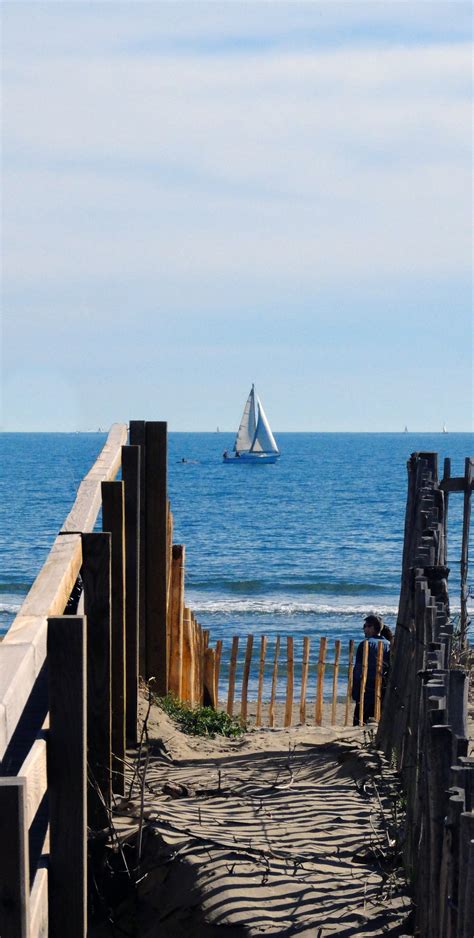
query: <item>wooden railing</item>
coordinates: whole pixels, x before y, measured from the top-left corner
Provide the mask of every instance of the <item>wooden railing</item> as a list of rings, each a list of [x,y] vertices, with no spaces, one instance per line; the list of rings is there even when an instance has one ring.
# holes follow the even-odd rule
[[[467,641],[467,585],[468,541],[473,460],[467,458],[464,478],[450,479],[449,463],[445,463],[445,477],[438,485],[436,454],[413,454],[408,466],[408,491],[401,593],[392,664],[378,736],[378,744],[398,765],[407,800],[405,859],[409,873],[414,881],[418,932],[426,938],[464,938],[474,933],[474,761],[467,728],[468,659],[470,654]],[[447,551],[447,492],[464,492],[463,532],[461,570],[461,608],[460,627],[457,635],[449,611]]]

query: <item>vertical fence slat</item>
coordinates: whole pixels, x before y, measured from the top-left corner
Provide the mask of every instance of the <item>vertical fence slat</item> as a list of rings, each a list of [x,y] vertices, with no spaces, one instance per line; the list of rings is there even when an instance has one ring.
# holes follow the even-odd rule
[[[191,614],[189,608],[184,607],[183,616],[183,640],[182,663],[181,698],[182,700],[192,706],[194,705],[194,644],[193,640]]]
[[[248,691],[248,687],[253,645],[253,635],[248,635],[247,639],[246,650],[242,680],[241,701],[241,707],[240,718],[243,723],[245,723],[247,719]]]
[[[338,679],[341,645],[341,641],[338,639],[335,640],[335,654],[333,676],[332,702],[331,715],[331,725],[335,725],[337,721],[337,701]]]
[[[126,749],[125,718],[126,710],[125,657],[125,548],[124,525],[124,485],[122,481],[102,482],[102,531],[111,533],[112,600],[111,604],[112,614],[112,776],[113,790],[120,795],[125,794],[124,764]]]
[[[215,653],[215,649],[211,647],[204,648],[204,675],[203,679],[204,685],[204,698],[203,703],[216,709],[215,680],[215,668],[216,664]]]
[[[221,639],[216,641],[215,656],[215,706],[217,710],[219,706],[219,685],[220,671],[222,652],[222,647],[223,643]]]
[[[300,723],[304,724],[306,720],[306,703],[307,683],[309,666],[310,650],[310,638],[306,636],[303,639],[303,654],[302,663],[301,682],[300,705]]]
[[[61,616],[48,619],[48,634],[47,643],[50,715],[48,754],[48,782],[50,826],[49,897],[49,938],[85,938],[87,926],[87,837],[86,814],[86,707],[87,688],[86,667],[86,629],[85,616]]]
[[[0,863],[0,935],[4,938],[29,938],[29,901],[30,895],[27,803],[26,778],[0,778],[0,820],[1,840]]]
[[[366,639],[363,644],[362,672],[360,689],[359,700],[359,726],[364,725],[364,713],[365,693],[367,680],[368,666],[368,654],[369,644]]]
[[[122,451],[122,476],[124,484],[125,510],[125,611],[126,629],[126,737],[128,744],[135,745],[137,740],[139,652],[139,595],[140,561],[139,553],[140,535],[140,446],[123,446]]]
[[[381,711],[382,682],[383,664],[384,644],[381,640],[378,645],[376,663],[375,688],[375,695],[374,718],[378,723],[380,721]]]
[[[469,590],[467,581],[468,571],[469,531],[470,527],[472,483],[474,467],[474,459],[467,457],[465,461],[464,488],[463,519],[460,576],[460,600],[461,604],[460,625],[460,639],[462,647],[466,647],[469,621],[468,608],[468,604]]]
[[[236,672],[239,641],[238,636],[234,636],[232,640],[231,655],[230,659],[228,692],[227,709],[227,714],[232,717],[233,713],[235,689]]]
[[[262,705],[263,689],[264,677],[265,661],[267,642],[267,637],[263,635],[261,637],[258,684],[257,700],[256,717],[256,726],[261,726],[262,720]]]
[[[146,481],[145,477],[146,471],[145,446],[146,442],[145,429],[145,421],[131,420],[129,434],[130,445],[140,445],[140,490],[139,537],[139,644],[138,652],[139,658],[138,666],[140,675],[146,678],[146,523]]]
[[[287,636],[287,680],[286,695],[284,719],[284,727],[291,726],[292,721],[293,703],[294,677],[294,645],[292,636]]]
[[[185,545],[174,545],[172,549],[171,576],[170,607],[169,617],[170,631],[169,641],[170,645],[169,691],[180,699],[182,694],[183,648],[183,623],[184,603]]]
[[[146,445],[145,449],[146,467],[145,477],[146,487],[146,678],[154,677],[156,692],[160,695],[166,695],[168,688],[168,677],[167,670],[169,658],[167,627],[167,583],[168,579],[167,528],[168,512],[167,489],[167,423],[162,421],[146,422],[145,429]]]
[[[344,723],[346,727],[349,723],[349,718],[352,705],[353,668],[354,642],[352,638],[349,643],[348,673],[347,684],[346,703]]]
[[[324,678],[326,660],[327,644],[327,638],[323,636],[320,639],[319,648],[319,652],[317,672],[317,684],[315,710],[315,722],[317,726],[321,726],[322,722],[323,710]]]
[[[81,573],[84,586],[84,610],[87,622],[87,726],[89,775],[88,794],[88,825],[95,830],[107,825],[107,808],[111,803],[112,780],[111,752],[112,748],[111,725],[111,533],[82,534],[82,546],[83,560]]]
[[[273,667],[272,678],[271,693],[269,705],[269,726],[273,727],[275,723],[275,705],[277,688],[278,674],[278,666],[280,647],[280,636],[276,636],[275,647]]]

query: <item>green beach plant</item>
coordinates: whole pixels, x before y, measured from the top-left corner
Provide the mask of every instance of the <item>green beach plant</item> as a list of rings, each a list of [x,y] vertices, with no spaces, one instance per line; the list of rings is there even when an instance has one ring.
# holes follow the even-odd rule
[[[183,732],[190,735],[203,736],[213,738],[217,735],[233,738],[242,735],[246,730],[245,726],[239,721],[223,711],[215,710],[209,706],[192,707],[180,701],[172,693],[162,697],[155,697],[157,705],[175,721]]]

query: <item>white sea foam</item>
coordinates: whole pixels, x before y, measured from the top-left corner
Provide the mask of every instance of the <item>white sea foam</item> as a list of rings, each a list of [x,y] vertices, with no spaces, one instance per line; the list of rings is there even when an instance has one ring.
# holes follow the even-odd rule
[[[231,599],[227,600],[203,600],[200,596],[195,599],[189,598],[189,603],[194,613],[219,613],[223,614],[252,613],[263,615],[337,615],[360,616],[372,611],[372,606],[367,604],[360,604],[340,605],[317,602],[298,602],[290,601],[246,599],[240,600]],[[398,611],[398,604],[378,604],[373,608],[379,615],[396,615]]]
[[[0,614],[4,613],[5,614],[11,614],[16,615],[19,611],[21,607],[20,603],[16,604],[10,603],[0,603]]]

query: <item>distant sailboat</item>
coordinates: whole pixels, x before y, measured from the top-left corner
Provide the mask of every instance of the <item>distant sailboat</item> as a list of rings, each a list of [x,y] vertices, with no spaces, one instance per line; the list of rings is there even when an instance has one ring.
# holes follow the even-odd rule
[[[408,433],[408,429],[407,425],[405,425],[404,432],[407,433]]]
[[[259,464],[266,463],[275,463],[280,457],[280,453],[261,402],[253,385],[245,405],[242,417],[235,441],[232,455],[225,451],[223,457],[224,463],[233,464],[238,462]]]
[[[447,427],[445,422],[444,424],[443,422],[442,433],[448,433]]]

